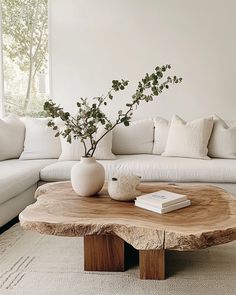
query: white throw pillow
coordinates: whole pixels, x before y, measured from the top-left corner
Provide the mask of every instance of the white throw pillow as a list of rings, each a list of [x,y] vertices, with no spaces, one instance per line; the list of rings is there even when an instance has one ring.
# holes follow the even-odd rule
[[[0,161],[3,160],[14,158],[18,158],[22,152],[23,151],[25,128],[24,124],[17,116],[11,115],[3,119],[0,119]]]
[[[61,146],[59,137],[55,137],[56,132],[52,128],[47,126],[48,121],[49,119],[26,118],[24,122],[26,129],[25,135],[24,150],[20,157],[21,160],[30,159],[58,158],[61,153]]]
[[[154,117],[154,139],[153,154],[162,154],[165,150],[169,129],[169,125],[170,127],[169,121],[160,117],[156,117],[155,119]]]
[[[210,157],[219,158],[236,158],[236,126],[231,126],[231,127],[226,124],[226,122],[219,117],[215,115],[214,121],[214,125],[211,137],[209,143],[209,155]]]
[[[73,139],[72,137],[72,141],[71,143],[67,142],[66,138],[63,138],[61,135],[61,140],[62,152],[58,160],[65,161],[80,160],[81,157],[84,156],[84,147],[80,140],[78,139]],[[111,131],[99,142],[95,151],[94,156],[97,159],[103,160],[114,159],[116,158],[114,154],[111,152],[112,144],[112,131]],[[104,129],[100,128],[96,134],[96,138],[98,138],[104,134]],[[87,143],[89,147],[89,142],[87,139]]]
[[[165,152],[161,155],[165,156],[169,156],[184,157],[204,159],[209,159],[208,155],[208,148],[207,148],[210,136],[212,131],[213,125],[213,118],[203,118],[195,120],[190,122],[186,122],[176,115],[172,119],[168,135],[167,144],[165,150]]]
[[[114,154],[151,154],[153,149],[154,124],[152,119],[147,119],[131,122],[130,126],[119,125],[114,128],[113,135],[112,150]]]

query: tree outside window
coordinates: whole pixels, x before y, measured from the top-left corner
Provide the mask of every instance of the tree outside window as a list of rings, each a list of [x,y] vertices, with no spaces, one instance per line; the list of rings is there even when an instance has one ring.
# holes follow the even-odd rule
[[[48,96],[48,16],[48,0],[1,0],[2,16],[2,36],[4,87],[4,108],[6,114],[13,113],[22,116],[26,115],[39,117],[44,116],[43,105]]]

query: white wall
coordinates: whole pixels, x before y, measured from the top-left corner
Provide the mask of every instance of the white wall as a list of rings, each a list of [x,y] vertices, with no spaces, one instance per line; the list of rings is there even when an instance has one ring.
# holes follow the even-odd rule
[[[124,96],[119,94],[115,101],[106,109],[113,116],[124,102],[128,101],[137,82],[146,72],[150,72],[157,65],[168,63],[172,64],[173,73],[183,77],[185,81],[180,85],[175,86],[152,103],[143,105],[135,114],[135,118],[142,118],[159,115],[169,118],[174,113],[181,115],[186,119],[190,119],[209,114],[216,113],[228,119],[236,119],[236,33],[236,0],[106,0],[51,0],[50,14],[51,22],[50,40],[52,85],[51,86],[53,99],[59,102],[69,110],[74,110],[77,98],[81,96],[94,96],[104,93],[109,87],[112,79],[126,78],[132,81],[131,86]]]

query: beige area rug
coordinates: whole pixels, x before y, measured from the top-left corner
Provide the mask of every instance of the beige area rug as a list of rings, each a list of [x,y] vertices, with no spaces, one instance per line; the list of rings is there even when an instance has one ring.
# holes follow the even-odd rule
[[[33,232],[23,231],[18,223],[6,232],[0,235],[0,294],[29,295],[65,295],[93,295],[132,295],[130,294],[140,295],[144,294],[151,295],[165,295],[169,294],[180,295],[221,295],[228,294],[232,295],[236,294],[236,242],[195,252],[167,252],[167,272],[169,277],[164,281],[145,281],[139,280],[139,271],[137,266],[123,273],[114,273],[100,272],[92,273],[83,271],[83,240],[79,238],[58,237],[41,235]]]

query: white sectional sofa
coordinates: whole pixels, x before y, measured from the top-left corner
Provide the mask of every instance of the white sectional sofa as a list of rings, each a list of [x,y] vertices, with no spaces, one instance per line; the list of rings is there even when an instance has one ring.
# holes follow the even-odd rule
[[[165,157],[152,153],[150,146],[154,145],[154,124],[149,125],[152,130],[146,130],[147,126],[144,127],[144,136],[140,130],[140,122],[133,125],[140,131],[138,133],[130,127],[130,137],[124,136],[126,143],[122,139],[124,129],[117,129],[113,135],[113,150],[116,151],[116,159],[109,160],[98,160],[104,165],[106,173],[106,178],[109,179],[118,173],[132,173],[141,176],[143,181],[151,182],[186,183],[211,183],[227,190],[236,196],[236,159],[226,159],[214,158],[207,160],[176,157]],[[25,147],[23,146],[24,138],[21,139],[22,147],[17,149],[18,157],[24,149],[29,152],[26,157],[28,159],[8,159],[4,160],[1,156],[2,151],[0,146],[0,178],[0,227],[18,215],[26,206],[34,201],[34,193],[38,185],[47,182],[69,180],[71,168],[77,161],[64,161],[58,160],[58,155],[53,158],[44,158],[37,150],[38,159],[29,159],[29,154],[33,154],[27,149],[25,141]],[[51,149],[48,142],[43,143],[39,140],[35,146],[41,145],[46,152]],[[117,154],[121,149],[121,153],[126,153],[125,145],[129,154]],[[27,132],[17,136],[27,136]],[[2,140],[1,135],[1,123],[0,126],[0,140]],[[137,148],[139,154],[135,154]],[[128,129],[124,130],[127,134]],[[54,140],[53,145],[56,145]],[[149,153],[147,154],[147,148]]]

